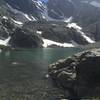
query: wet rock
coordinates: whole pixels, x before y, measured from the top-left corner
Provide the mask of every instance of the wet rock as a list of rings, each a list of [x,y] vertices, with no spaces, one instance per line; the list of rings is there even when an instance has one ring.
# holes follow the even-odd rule
[[[69,99],[70,98],[72,98],[76,99],[77,97],[77,99],[87,97],[100,97],[98,94],[100,93],[99,87],[100,89],[100,49],[93,49],[95,50],[90,50],[86,51],[73,55],[73,56],[63,60],[59,60],[58,62],[54,63],[49,66],[49,74],[53,80],[53,81],[58,87],[62,87],[65,90],[69,91],[70,95]]]

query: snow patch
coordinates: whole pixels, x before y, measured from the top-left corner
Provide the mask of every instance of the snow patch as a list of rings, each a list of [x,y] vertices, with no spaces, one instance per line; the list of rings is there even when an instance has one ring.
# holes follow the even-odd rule
[[[32,15],[31,17],[33,21],[37,21]]]
[[[0,45],[8,46],[9,40],[11,39],[10,35],[8,38],[4,40],[0,40]]]
[[[42,33],[42,31],[36,31],[36,33],[41,35]]]
[[[74,17],[68,17],[70,18],[66,18],[65,17],[64,22],[68,23],[72,22],[73,18]]]
[[[62,43],[56,42],[48,39],[44,39],[43,37],[43,43],[44,41],[43,47],[45,47],[45,48],[51,45],[56,45],[62,47],[74,47],[74,45],[70,43]]]
[[[3,15],[3,19],[9,20],[8,19],[8,17],[4,16]]]
[[[82,28],[75,23],[68,23],[67,27],[72,28],[74,28],[78,30],[82,30]]]
[[[34,4],[35,2],[36,7],[41,11],[43,11],[44,10],[46,6],[45,5],[42,1],[38,0],[37,1],[33,0],[32,0],[33,2]]]
[[[67,26],[67,27],[76,29],[79,34],[80,32],[81,36],[83,36],[84,39],[89,43],[95,43],[95,41],[93,41],[90,37],[86,36],[86,34],[82,31],[82,27],[78,26],[77,23],[69,23]]]
[[[26,18],[27,19],[30,21],[32,21],[32,20],[27,14],[23,13],[23,14]]]
[[[94,41],[89,37],[85,35],[85,33],[80,30],[77,30],[77,32],[78,32],[86,39],[88,43],[95,43],[95,41]]]
[[[17,21],[13,19],[12,20],[15,24],[22,25],[24,24],[20,21]]]

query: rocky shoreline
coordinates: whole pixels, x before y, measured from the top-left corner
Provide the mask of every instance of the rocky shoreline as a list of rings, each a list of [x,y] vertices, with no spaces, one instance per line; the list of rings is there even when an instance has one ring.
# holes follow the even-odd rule
[[[74,99],[75,100],[82,99],[86,98],[84,99],[100,98],[100,94],[99,96],[100,90],[100,49],[92,49],[94,50],[90,50],[86,51],[76,54],[71,57],[69,57],[66,59],[60,60],[57,62],[50,65],[49,64],[49,69],[48,69],[50,77],[51,77],[54,83],[57,87],[61,88],[66,91],[67,91],[66,97],[72,99],[72,100]]]

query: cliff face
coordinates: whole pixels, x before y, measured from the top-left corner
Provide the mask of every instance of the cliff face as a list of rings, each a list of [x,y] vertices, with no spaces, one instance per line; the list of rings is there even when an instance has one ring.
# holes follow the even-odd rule
[[[100,90],[99,91],[100,85],[100,77],[99,79],[100,75],[100,49],[98,49],[94,50],[96,49],[87,51],[74,55],[73,56],[63,60],[59,60],[58,62],[54,63],[49,66],[49,73],[51,77],[52,78],[54,83],[59,87],[61,87],[65,90],[69,92],[69,95],[66,95],[67,98],[71,98],[75,99],[86,98],[90,99],[91,98],[100,98],[100,94],[99,96]]]

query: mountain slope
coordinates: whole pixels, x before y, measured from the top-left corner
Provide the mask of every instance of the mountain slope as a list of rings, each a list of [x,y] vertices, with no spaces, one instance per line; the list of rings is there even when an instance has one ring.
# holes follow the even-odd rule
[[[1,18],[7,19],[8,17],[16,27],[23,27],[28,28],[32,30],[32,32],[35,32],[42,40],[46,46],[61,44],[60,46],[66,46],[63,44],[71,44],[71,47],[79,45],[85,45],[89,43],[93,43],[96,41],[100,41],[100,37],[99,32],[100,32],[99,28],[100,16],[100,1],[98,0],[45,0],[47,1],[41,0],[0,0],[0,12]],[[34,27],[37,26],[39,27]],[[45,43],[48,42],[47,44]]]

